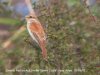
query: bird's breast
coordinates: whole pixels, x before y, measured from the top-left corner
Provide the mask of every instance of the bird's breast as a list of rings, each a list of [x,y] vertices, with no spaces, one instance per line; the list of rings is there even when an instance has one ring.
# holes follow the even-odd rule
[[[32,39],[38,44],[39,44],[38,40],[37,39],[33,33],[30,28],[30,24],[28,22],[27,27],[27,29]]]

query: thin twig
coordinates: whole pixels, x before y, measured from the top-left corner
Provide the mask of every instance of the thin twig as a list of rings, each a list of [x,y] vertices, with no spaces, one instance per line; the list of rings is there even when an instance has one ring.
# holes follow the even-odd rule
[[[9,46],[11,45],[12,41],[13,41],[18,38],[21,33],[26,29],[23,24],[19,29],[20,30],[17,30],[13,36],[9,38],[2,44],[2,48],[5,49]]]
[[[96,19],[93,15],[89,7],[91,7],[87,5],[86,2],[87,0],[82,1],[84,2],[84,4],[88,10],[88,11],[90,14],[90,16],[95,23],[96,21]]]
[[[26,3],[28,7],[30,14],[31,14],[35,17],[37,17],[32,7],[32,4],[30,0],[25,0]]]
[[[87,7],[88,10],[90,14],[90,17],[94,20],[92,21],[96,22],[96,18],[95,17],[92,13],[89,7]]]

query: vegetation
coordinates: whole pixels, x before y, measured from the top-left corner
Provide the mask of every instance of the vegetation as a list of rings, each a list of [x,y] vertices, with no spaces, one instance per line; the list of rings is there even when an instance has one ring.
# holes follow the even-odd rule
[[[50,6],[46,6],[42,1],[38,2],[41,3],[37,5],[36,4],[35,9],[37,9],[40,15],[38,17],[40,21],[44,28],[47,35],[47,46],[46,46],[48,54],[48,62],[44,60],[43,60],[40,49],[36,47],[34,47],[34,45],[32,42],[32,40],[27,32],[27,30],[24,30],[17,35],[18,31],[21,30],[20,28],[23,24],[25,28],[26,26],[26,22],[23,23],[23,22],[19,20],[13,19],[10,17],[0,18],[0,26],[9,26],[9,28],[2,30],[8,32],[9,32],[9,35],[7,36],[5,35],[0,38],[0,42],[1,46],[0,51],[0,74],[7,75],[99,75],[100,73],[100,17],[97,9],[95,12],[93,7],[93,10],[92,8],[93,14],[95,14],[97,18],[96,22],[94,22],[91,18],[89,13],[85,13],[87,9],[78,2],[74,0],[70,0],[73,2],[66,2],[66,0],[59,0],[59,1],[51,3]],[[10,39],[11,41],[10,45],[6,48],[2,48],[2,45],[7,41],[5,40],[9,41],[9,38],[14,37],[15,34],[17,38],[16,38],[12,40]],[[29,70],[35,70],[35,72],[30,72]],[[21,70],[28,70],[28,71],[21,72]],[[47,72],[43,72],[43,70],[48,70]],[[4,33],[0,29],[0,33]],[[38,71],[39,69],[39,72],[36,72],[36,70]],[[13,70],[16,70],[16,71],[13,72]],[[62,70],[62,72],[58,71],[61,70]],[[56,71],[56,72],[54,71],[55,69]],[[9,71],[11,71],[12,69],[12,72]],[[17,71],[20,70],[19,72]],[[63,71],[64,69],[64,73]]]

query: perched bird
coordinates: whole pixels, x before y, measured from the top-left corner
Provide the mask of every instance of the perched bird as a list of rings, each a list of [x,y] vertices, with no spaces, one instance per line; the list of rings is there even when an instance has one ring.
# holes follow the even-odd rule
[[[41,48],[43,57],[46,61],[47,57],[47,52],[45,47],[46,45],[46,36],[43,28],[41,24],[36,17],[32,16],[33,15],[28,15],[27,17],[26,15],[27,27],[28,31],[31,37],[38,45],[38,46]]]

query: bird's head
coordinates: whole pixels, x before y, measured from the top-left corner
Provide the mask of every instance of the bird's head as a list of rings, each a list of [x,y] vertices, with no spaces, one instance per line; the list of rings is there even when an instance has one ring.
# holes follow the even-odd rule
[[[24,18],[26,18],[27,23],[31,23],[36,20],[36,19],[37,18],[32,15],[28,15]]]
[[[25,20],[30,20],[35,18],[35,17],[31,15],[27,15],[25,18],[27,19]]]

